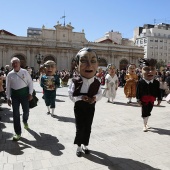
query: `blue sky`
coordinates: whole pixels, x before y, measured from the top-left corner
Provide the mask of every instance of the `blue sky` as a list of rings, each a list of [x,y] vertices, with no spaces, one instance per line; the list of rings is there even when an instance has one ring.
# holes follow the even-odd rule
[[[169,0],[144,0],[140,1],[136,0],[1,0],[0,4],[1,8],[0,13],[1,14],[0,21],[0,29],[4,29],[18,36],[27,36],[27,28],[30,27],[41,28],[43,24],[47,28],[54,28],[58,20],[62,24],[64,23],[63,19],[59,19],[65,14],[66,18],[65,19],[66,25],[70,22],[74,28],[73,32],[80,32],[84,28],[86,40],[93,41],[101,37],[107,32],[112,30],[120,32],[124,38],[132,38],[134,28],[141,26],[145,24],[154,24],[154,19],[156,19],[156,23],[170,23],[170,14],[169,10],[170,2]]]

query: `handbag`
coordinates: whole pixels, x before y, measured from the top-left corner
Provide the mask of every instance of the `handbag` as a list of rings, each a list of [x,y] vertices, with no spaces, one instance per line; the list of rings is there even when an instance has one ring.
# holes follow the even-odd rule
[[[36,93],[34,89],[33,88],[32,98],[33,96],[32,100],[29,101],[29,108],[33,108],[37,106],[37,103],[39,99],[36,97]],[[29,91],[29,89],[28,84],[17,74],[16,74],[18,77],[24,81],[28,88]]]
[[[33,108],[37,106],[37,103],[39,99],[36,97],[36,93],[34,89],[32,95],[33,99],[29,101],[29,108]]]

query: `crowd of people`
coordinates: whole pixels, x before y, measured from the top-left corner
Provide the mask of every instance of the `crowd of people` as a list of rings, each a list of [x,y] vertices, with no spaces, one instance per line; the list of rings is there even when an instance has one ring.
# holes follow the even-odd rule
[[[42,89],[44,102],[47,108],[47,114],[55,115],[55,107],[56,89],[60,87],[68,87],[69,98],[74,102],[74,110],[76,129],[76,133],[74,142],[77,146],[76,154],[79,158],[82,154],[82,150],[87,154],[91,153],[87,146],[88,146],[90,138],[91,128],[95,111],[95,103],[105,96],[108,100],[107,103],[115,103],[117,90],[120,88],[124,88],[124,93],[127,100],[127,104],[131,104],[134,97],[141,108],[141,116],[143,119],[143,131],[146,133],[149,127],[148,122],[155,100],[159,101],[156,105],[160,105],[161,101],[170,93],[170,72],[168,69],[161,71],[156,70],[156,65],[157,61],[154,59],[140,59],[139,63],[139,67],[132,63],[129,64],[125,70],[118,70],[113,63],[108,64],[106,70],[104,70],[98,66],[99,59],[95,51],[89,48],[84,48],[79,51],[75,57],[75,61],[76,65],[74,70],[72,72],[64,70],[58,71],[57,68],[57,64],[51,60],[46,61],[40,68],[37,73],[30,67],[21,68],[20,61],[19,59],[15,57],[11,59],[11,70],[9,64],[1,68],[0,79],[0,88],[1,106],[3,101],[13,108],[13,120],[15,133],[12,140],[18,141],[20,139],[22,131],[20,121],[20,104],[22,107],[23,113],[22,120],[25,129],[29,129],[28,121],[29,117],[29,103],[32,99],[33,87],[33,79],[39,82]],[[102,90],[101,86],[105,86],[105,90]],[[71,83],[67,83],[71,77]]]

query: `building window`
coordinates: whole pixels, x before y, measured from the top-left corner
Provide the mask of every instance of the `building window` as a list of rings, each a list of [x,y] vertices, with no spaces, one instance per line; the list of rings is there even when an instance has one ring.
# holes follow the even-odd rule
[[[162,38],[160,41],[161,42],[163,42]]]
[[[155,41],[156,42],[158,42],[157,38]]]
[[[153,42],[153,39],[150,39],[150,42]]]

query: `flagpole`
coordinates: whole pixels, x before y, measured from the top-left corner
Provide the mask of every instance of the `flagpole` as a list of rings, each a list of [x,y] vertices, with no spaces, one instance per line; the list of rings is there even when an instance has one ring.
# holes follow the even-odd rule
[[[63,16],[59,19],[63,19],[64,17],[64,28],[65,26],[65,16],[66,18],[65,13],[64,11],[64,16]]]

